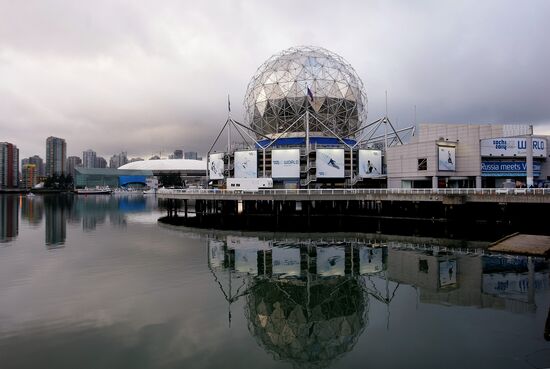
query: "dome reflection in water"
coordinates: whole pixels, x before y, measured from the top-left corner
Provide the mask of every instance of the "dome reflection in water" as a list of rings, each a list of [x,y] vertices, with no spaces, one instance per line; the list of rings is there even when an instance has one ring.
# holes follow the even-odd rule
[[[309,243],[284,244],[275,242],[265,242],[254,239],[228,237],[226,242],[215,240],[209,241],[209,266],[229,304],[240,298],[246,299],[245,310],[249,330],[260,345],[276,359],[289,362],[298,367],[328,367],[330,363],[352,350],[362,332],[368,325],[369,300],[372,296],[388,305],[398,286],[380,292],[370,278],[373,274],[385,278],[387,249],[349,243],[342,243],[326,245]],[[226,276],[224,283],[220,277]]]

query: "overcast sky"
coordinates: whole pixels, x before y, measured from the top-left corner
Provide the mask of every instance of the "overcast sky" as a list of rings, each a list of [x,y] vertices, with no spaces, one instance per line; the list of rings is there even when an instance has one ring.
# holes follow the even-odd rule
[[[227,94],[231,95],[233,116],[244,121],[242,103],[247,84],[258,67],[273,54],[292,46],[311,45],[321,46],[339,54],[352,64],[366,86],[370,122],[384,114],[385,93],[388,89],[390,118],[401,126],[412,123],[416,104],[418,122],[527,123],[536,125],[535,132],[550,132],[550,21],[550,1],[363,1],[174,1],[102,0],[86,1],[64,0],[0,0],[0,141],[14,142],[19,148],[21,158],[36,154],[44,158],[46,137],[52,135],[67,139],[68,154],[81,156],[83,150],[91,148],[106,157],[123,150],[131,156],[148,157],[162,149],[163,156],[177,148],[206,153],[227,115]]]

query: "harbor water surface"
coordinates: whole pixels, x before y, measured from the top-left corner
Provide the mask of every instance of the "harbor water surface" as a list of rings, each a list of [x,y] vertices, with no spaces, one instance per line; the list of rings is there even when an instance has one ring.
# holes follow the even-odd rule
[[[0,368],[244,368],[550,368],[550,342],[543,337],[550,326],[549,260],[485,254],[482,243],[356,234],[313,235],[224,232],[168,226],[156,222],[163,214],[155,198],[140,195],[100,196],[47,195],[39,196],[0,195]]]

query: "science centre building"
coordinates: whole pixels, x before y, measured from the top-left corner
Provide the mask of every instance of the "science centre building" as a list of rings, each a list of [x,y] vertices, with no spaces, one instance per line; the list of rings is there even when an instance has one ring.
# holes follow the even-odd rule
[[[285,50],[273,56],[260,66],[248,86],[244,102],[246,115],[244,125],[230,119],[234,138],[242,138],[248,143],[243,145],[230,145],[229,150],[219,153],[209,153],[209,179],[216,184],[223,183],[224,178],[247,178],[268,177],[273,179],[274,187],[283,188],[345,187],[359,182],[372,187],[380,187],[385,182],[382,167],[382,151],[368,147],[358,140],[367,114],[367,97],[361,80],[350,64],[339,56],[323,48],[311,47],[298,47]]]
[[[506,184],[544,186],[550,174],[546,136],[533,137],[531,127],[527,125],[426,124],[396,130],[387,117],[367,123],[367,98],[363,83],[351,65],[338,55],[323,48],[307,46],[290,48],[272,56],[260,66],[248,85],[244,100],[245,122],[241,123],[229,116],[208,153],[208,174],[210,187],[224,188],[227,178],[272,178],[274,188],[384,188],[501,187]],[[227,133],[227,145],[218,151],[212,149],[225,140],[223,132]],[[409,141],[402,138],[410,133]],[[532,146],[533,150],[525,149],[526,145]]]

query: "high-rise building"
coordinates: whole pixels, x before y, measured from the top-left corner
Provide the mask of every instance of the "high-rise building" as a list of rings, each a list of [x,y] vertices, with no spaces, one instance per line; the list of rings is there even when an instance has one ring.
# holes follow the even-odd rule
[[[184,157],[185,159],[196,160],[197,160],[198,156],[197,152],[185,152]]]
[[[34,156],[27,158],[22,159],[21,164],[21,169],[24,165],[29,164],[34,164],[36,167],[36,173],[37,177],[44,177],[45,175],[45,167],[43,159],[37,155],[34,155]]]
[[[82,161],[80,157],[76,156],[69,156],[67,160],[67,171],[68,175],[71,175],[74,179],[75,177],[75,168],[81,166],[82,166]]]
[[[87,150],[83,152],[82,162],[82,166],[85,168],[95,168],[96,166],[96,161],[97,157],[96,152],[90,149]]]
[[[46,176],[60,175],[66,173],[66,142],[64,139],[51,136],[47,138],[46,143]]]
[[[127,153],[125,152],[121,152],[121,153],[113,155],[110,159],[109,166],[111,168],[119,168],[119,167],[128,163]]]
[[[184,157],[183,150],[175,150],[173,154],[173,159],[183,159]]]
[[[22,187],[26,189],[30,189],[34,187],[37,183],[38,172],[37,168],[35,164],[24,164],[22,167]]]
[[[17,188],[19,184],[19,152],[18,148],[14,145],[10,143],[6,142],[0,142],[0,188]]]
[[[107,162],[105,158],[101,157],[96,157],[95,160],[95,168],[106,168],[107,166]]]

